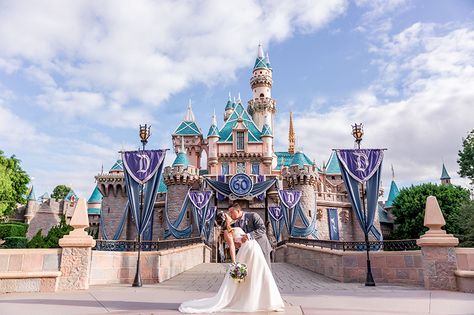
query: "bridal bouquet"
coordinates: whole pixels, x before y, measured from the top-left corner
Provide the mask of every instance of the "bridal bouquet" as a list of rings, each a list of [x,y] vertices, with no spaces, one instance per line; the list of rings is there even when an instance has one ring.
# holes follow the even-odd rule
[[[232,263],[230,266],[229,272],[232,279],[234,279],[234,281],[239,282],[239,283],[243,281],[247,275],[248,271],[247,265],[243,263],[237,263],[239,262],[235,263]]]

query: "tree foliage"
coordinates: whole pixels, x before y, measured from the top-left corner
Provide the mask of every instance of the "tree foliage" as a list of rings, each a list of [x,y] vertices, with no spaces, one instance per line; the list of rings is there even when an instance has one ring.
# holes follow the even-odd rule
[[[424,211],[427,197],[431,195],[436,197],[446,222],[445,228],[449,234],[460,234],[461,230],[460,221],[459,219],[461,206],[469,201],[469,191],[459,186],[447,185],[437,185],[429,183],[402,189],[393,204],[393,208],[392,212],[395,217],[395,229],[391,237],[398,239],[411,239],[418,238],[428,229],[423,225],[424,217]]]
[[[460,228],[460,232],[459,235],[455,235],[459,238],[461,248],[462,247],[474,247],[474,202],[472,200],[462,205],[460,211],[458,219],[458,223]]]
[[[21,161],[14,156],[7,158],[0,149],[0,216],[9,216],[16,208],[17,204],[26,204],[26,194],[28,190],[27,184],[29,183],[30,179],[26,172],[20,167]]]
[[[457,161],[459,165],[460,169],[459,168],[458,174],[462,177],[466,177],[470,179],[472,184],[474,185],[474,129],[468,134],[467,138],[463,139],[463,149],[458,152],[459,159]]]
[[[59,224],[51,228],[48,232],[47,236],[43,237],[40,229],[35,236],[28,243],[28,248],[58,248],[59,246],[58,242],[62,237],[72,231],[73,227],[66,223],[65,217],[62,216]]]
[[[71,190],[71,188],[65,185],[59,185],[55,187],[51,196],[51,198],[53,198],[57,200],[63,200]]]

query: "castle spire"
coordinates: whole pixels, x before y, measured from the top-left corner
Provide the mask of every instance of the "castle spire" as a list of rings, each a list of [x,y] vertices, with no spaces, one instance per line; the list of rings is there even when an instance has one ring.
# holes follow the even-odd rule
[[[264,59],[262,58],[264,58],[264,54],[263,47],[261,43],[259,43],[258,48],[258,53],[257,57],[260,58]]]
[[[442,172],[440,180],[442,185],[445,184],[451,184],[451,179],[447,171],[444,163],[443,162],[442,168]]]
[[[185,116],[184,121],[190,122],[194,122],[195,121],[195,117],[192,110],[192,103],[190,98],[189,101],[187,111]]]
[[[290,112],[289,132],[288,138],[289,142],[288,153],[293,154],[295,154],[295,144],[296,138],[293,126],[292,112]]]

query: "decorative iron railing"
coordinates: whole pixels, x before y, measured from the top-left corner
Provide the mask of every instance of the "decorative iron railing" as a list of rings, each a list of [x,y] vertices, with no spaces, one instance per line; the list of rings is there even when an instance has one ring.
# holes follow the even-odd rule
[[[363,241],[343,241],[321,240],[310,239],[295,237],[290,237],[289,240],[279,242],[276,247],[281,246],[287,243],[298,244],[315,247],[326,248],[345,251],[366,251],[366,243]],[[371,251],[381,250],[388,251],[398,251],[415,250],[419,250],[420,248],[416,243],[416,239],[411,239],[407,240],[395,240],[373,241],[369,241],[369,247]]]
[[[140,246],[141,251],[156,251],[182,247],[203,242],[200,237],[192,237],[194,238],[176,239],[170,240],[148,241],[141,241]],[[139,241],[123,240],[96,240],[96,245],[95,250],[102,251],[123,251],[127,252],[138,251],[139,245]]]

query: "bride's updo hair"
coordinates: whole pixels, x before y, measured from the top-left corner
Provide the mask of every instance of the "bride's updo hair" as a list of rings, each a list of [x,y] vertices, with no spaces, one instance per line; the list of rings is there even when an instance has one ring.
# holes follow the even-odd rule
[[[226,227],[226,216],[224,211],[221,211],[216,214],[215,223],[215,225],[223,229],[227,228]]]

